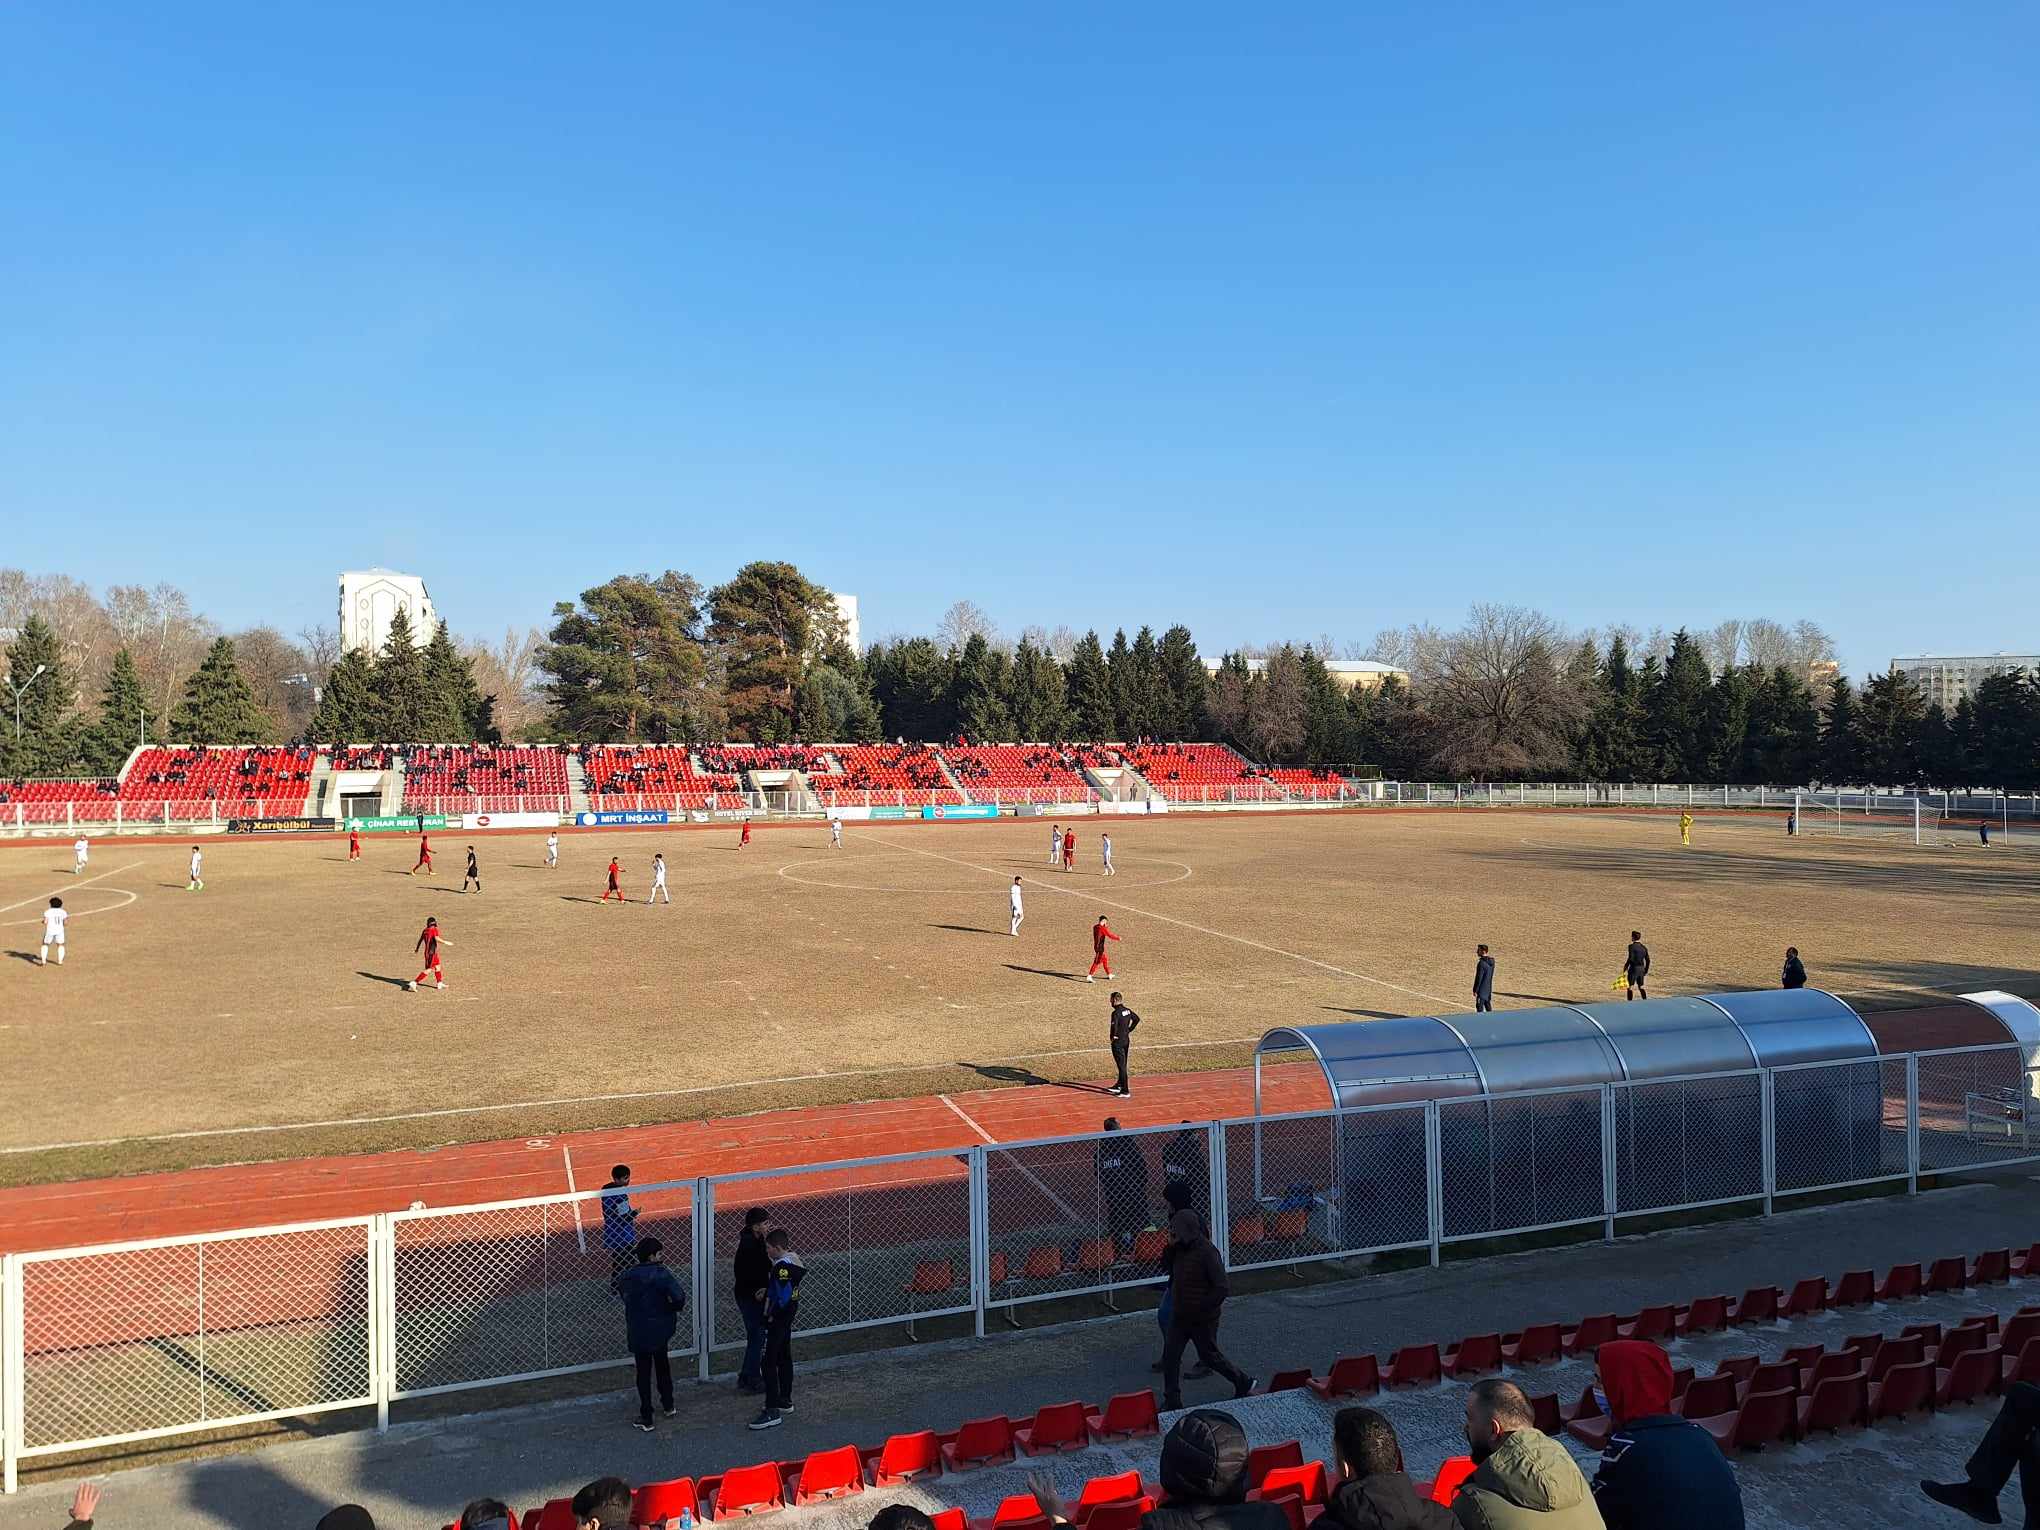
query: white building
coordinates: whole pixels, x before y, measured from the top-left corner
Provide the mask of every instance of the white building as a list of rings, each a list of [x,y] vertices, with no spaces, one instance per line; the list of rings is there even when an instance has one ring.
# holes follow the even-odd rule
[[[858,597],[851,595],[829,592],[844,625],[846,643],[852,652],[861,655],[862,651]]]
[[[1341,690],[1363,689],[1369,691],[1377,689],[1391,676],[1405,686],[1409,684],[1409,673],[1401,668],[1369,660],[1327,659],[1322,663],[1334,682]],[[1248,658],[1245,662],[1250,673],[1259,674],[1265,670],[1267,661],[1263,658]],[[1216,677],[1220,669],[1219,663],[1207,661],[1205,667],[1209,675]]]
[[[1950,712],[1964,697],[1972,697],[1983,681],[1996,675],[2040,672],[2040,655],[2002,654],[1967,656],[1925,656],[1893,658],[1890,670],[1910,676],[1931,703],[1937,703]]]
[[[422,578],[378,568],[363,571],[343,572],[339,577],[339,632],[342,651],[365,647],[374,652],[384,646],[394,614],[402,609],[409,619],[417,645],[423,647],[433,634],[438,618]]]

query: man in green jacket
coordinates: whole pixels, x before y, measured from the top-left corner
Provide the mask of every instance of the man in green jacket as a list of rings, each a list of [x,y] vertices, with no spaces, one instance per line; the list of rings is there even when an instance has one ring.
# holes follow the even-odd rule
[[[1452,1507],[1461,1530],[1606,1530],[1585,1478],[1565,1447],[1533,1427],[1534,1414],[1525,1392],[1512,1382],[1492,1378],[1475,1384],[1467,1394],[1465,1427],[1470,1453],[1478,1467],[1459,1490]]]

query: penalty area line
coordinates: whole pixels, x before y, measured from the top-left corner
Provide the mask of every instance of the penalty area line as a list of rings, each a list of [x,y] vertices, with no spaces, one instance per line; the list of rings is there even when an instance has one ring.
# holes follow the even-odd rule
[[[82,879],[71,881],[64,885],[74,888],[91,885],[105,878],[118,875],[141,866],[143,862],[138,861]],[[6,913],[45,900],[49,897],[63,895],[64,887],[52,888],[48,893],[37,895],[0,907],[0,913]]]

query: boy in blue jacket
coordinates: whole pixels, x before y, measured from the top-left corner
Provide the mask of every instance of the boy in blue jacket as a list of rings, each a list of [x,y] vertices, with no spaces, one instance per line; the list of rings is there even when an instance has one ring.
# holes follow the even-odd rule
[[[771,1262],[767,1285],[762,1294],[765,1309],[766,1341],[762,1364],[762,1378],[765,1390],[764,1408],[747,1426],[754,1431],[778,1427],[784,1414],[792,1412],[792,1363],[791,1338],[797,1320],[800,1283],[805,1273],[804,1260],[790,1246],[790,1237],[784,1228],[774,1227],[766,1239],[766,1250]]]

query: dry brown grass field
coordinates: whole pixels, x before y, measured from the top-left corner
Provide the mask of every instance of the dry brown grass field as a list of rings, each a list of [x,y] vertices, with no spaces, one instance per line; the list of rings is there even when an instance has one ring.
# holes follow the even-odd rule
[[[566,833],[554,872],[536,835],[477,836],[485,891],[458,893],[466,836],[435,833],[437,875],[410,877],[414,837],[371,835],[354,865],[341,841],[208,840],[204,891],[184,891],[185,844],[102,840],[84,878],[72,878],[68,843],[0,849],[0,1182],[491,1138],[1105,1073],[1106,984],[1084,985],[1091,921],[1102,911],[1124,940],[1112,948],[1115,982],[1145,1017],[1135,1062],[1147,1071],[1239,1065],[1268,1026],[1467,1009],[1475,942],[1495,948],[1498,1008],[1607,997],[1631,927],[1642,928],[1655,956],[1654,994],[1772,986],[1785,945],[1800,947],[1816,984],[1878,1007],[1923,991],[2026,986],[2039,859],[2030,853],[1784,836],[1779,820],[1702,819],[1686,850],[1670,817],[1440,810],[1279,816],[1169,816],[1113,822],[1118,876],[1099,875],[1099,819],[1080,820],[1077,872],[1048,869],[1048,823],[849,825],[840,851],[819,824],[763,827],[743,850],[733,829]],[[406,992],[414,940],[428,913],[444,928],[447,991]],[[39,909],[53,892],[74,911],[67,966],[34,964]],[[670,862],[671,907],[644,903],[655,850]],[[622,858],[627,905],[598,903],[610,854]],[[1025,875],[1026,925],[1008,938],[1005,887]]]

